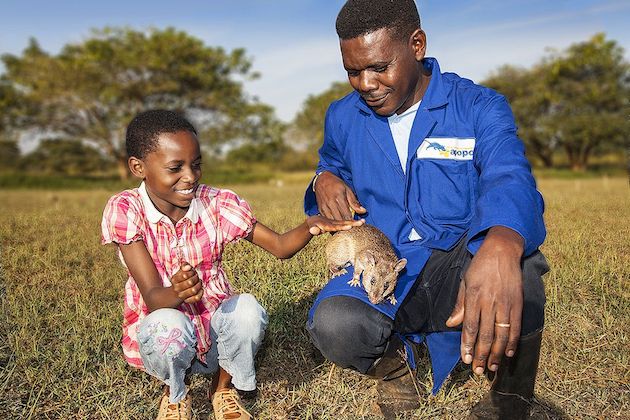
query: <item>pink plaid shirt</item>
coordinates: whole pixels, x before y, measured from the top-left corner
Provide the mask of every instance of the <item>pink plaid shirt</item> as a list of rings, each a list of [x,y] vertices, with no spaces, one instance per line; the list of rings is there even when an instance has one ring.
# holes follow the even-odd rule
[[[232,191],[213,188],[205,185],[199,185],[186,215],[174,225],[169,218],[158,211],[150,200],[143,182],[138,188],[124,191],[110,198],[105,208],[102,221],[102,243],[128,244],[134,241],[143,241],[155,265],[165,287],[171,286],[170,279],[180,268],[181,258],[195,267],[204,288],[203,298],[195,304],[182,304],[178,309],[188,316],[196,327],[198,359],[205,361],[205,354],[211,346],[210,329],[210,320],[219,305],[233,293],[222,266],[222,254],[225,245],[248,235],[256,222],[249,205]],[[149,312],[130,272],[125,288],[122,348],[125,358],[132,367],[143,368],[137,340],[137,330],[143,319]],[[119,250],[120,261],[126,266],[122,255]]]

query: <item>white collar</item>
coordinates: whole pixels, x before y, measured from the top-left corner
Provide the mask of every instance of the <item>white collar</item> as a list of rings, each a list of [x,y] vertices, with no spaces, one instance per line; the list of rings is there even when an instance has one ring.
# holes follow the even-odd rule
[[[170,223],[172,221],[168,217],[159,211],[155,206],[148,195],[144,180],[138,188],[138,190],[144,206],[147,218],[151,224],[156,224],[164,218]],[[194,197],[186,213],[182,219],[187,218],[193,223],[197,223],[199,215],[198,204],[198,199]]]
[[[399,121],[410,114],[415,114],[419,108],[421,101],[421,100],[416,103],[410,107],[401,114],[397,114],[395,113],[389,117],[388,118],[389,122],[395,121]]]

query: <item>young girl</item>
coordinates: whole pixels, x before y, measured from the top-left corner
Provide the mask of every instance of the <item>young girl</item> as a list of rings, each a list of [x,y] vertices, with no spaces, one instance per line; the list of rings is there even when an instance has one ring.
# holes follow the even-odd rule
[[[248,419],[252,416],[244,408],[236,390],[251,391],[256,389],[254,357],[263,337],[268,318],[265,311],[251,294],[233,294],[220,261],[225,244],[244,238],[280,258],[289,258],[306,245],[313,236],[328,231],[346,230],[364,221],[334,221],[314,215],[292,230],[280,235],[256,221],[248,204],[233,192],[199,184],[202,158],[195,128],[185,119],[172,111],[154,110],[138,114],[127,127],[126,140],[129,168],[142,182],[138,188],[117,193],[107,202],[102,221],[102,244],[116,243],[121,260],[128,270],[129,276],[125,289],[123,333],[122,345],[125,358],[131,366],[141,369],[163,381],[167,388],[160,404],[158,419],[191,417],[191,400],[187,393],[186,381],[189,373],[218,373],[213,381],[210,393],[216,419]]]

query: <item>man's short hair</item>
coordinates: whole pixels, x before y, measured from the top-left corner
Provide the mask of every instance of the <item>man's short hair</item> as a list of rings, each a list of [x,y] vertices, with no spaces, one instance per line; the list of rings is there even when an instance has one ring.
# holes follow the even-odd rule
[[[128,125],[126,133],[126,149],[128,157],[135,157],[139,159],[144,159],[146,155],[156,150],[158,137],[164,133],[174,133],[185,131],[197,135],[197,132],[191,123],[184,117],[178,113],[173,111],[160,109],[146,111],[138,114],[133,119]]]
[[[339,12],[336,22],[336,28],[339,38],[343,40],[359,37],[383,28],[388,28],[393,36],[404,40],[414,31],[420,27],[420,18],[414,0],[348,0]]]

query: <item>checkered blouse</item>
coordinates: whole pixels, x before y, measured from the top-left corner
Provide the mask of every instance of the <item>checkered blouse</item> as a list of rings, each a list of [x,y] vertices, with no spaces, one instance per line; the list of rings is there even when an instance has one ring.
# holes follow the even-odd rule
[[[205,361],[205,354],[211,346],[210,329],[210,320],[219,305],[233,293],[222,266],[222,254],[225,245],[248,235],[251,231],[256,220],[248,203],[229,190],[219,189],[199,184],[186,215],[174,225],[170,219],[158,211],[148,196],[143,182],[138,188],[124,191],[110,198],[105,208],[102,221],[102,243],[128,244],[134,241],[143,241],[155,265],[165,287],[171,286],[170,279],[179,269],[181,259],[195,267],[205,290],[202,299],[193,305],[184,303],[177,308],[189,317],[196,327],[198,359]],[[142,369],[143,365],[139,352],[137,337],[137,329],[143,319],[149,312],[130,272],[125,288],[123,332],[122,344],[124,357],[131,366]],[[119,257],[126,267],[124,260],[119,249]]]

